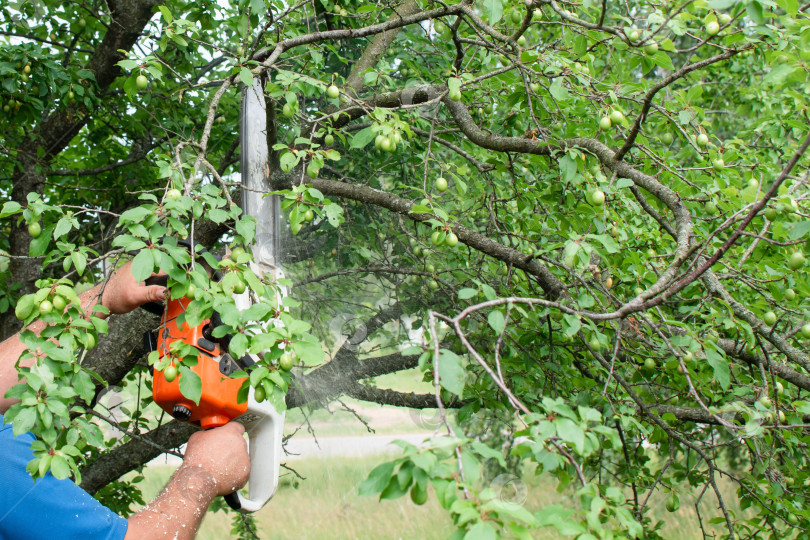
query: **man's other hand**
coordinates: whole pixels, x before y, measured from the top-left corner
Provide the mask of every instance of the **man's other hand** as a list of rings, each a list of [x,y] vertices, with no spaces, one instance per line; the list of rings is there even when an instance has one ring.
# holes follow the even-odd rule
[[[114,272],[104,288],[101,303],[115,314],[122,314],[127,313],[148,302],[162,302],[166,296],[166,288],[159,285],[147,285],[137,282],[131,272],[131,261]]]

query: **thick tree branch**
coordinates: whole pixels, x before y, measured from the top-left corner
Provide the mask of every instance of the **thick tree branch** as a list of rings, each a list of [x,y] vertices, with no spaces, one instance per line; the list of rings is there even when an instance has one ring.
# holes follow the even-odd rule
[[[387,389],[370,387],[359,383],[346,385],[346,394],[353,398],[374,403],[419,409],[436,408],[436,398],[434,394],[425,394],[405,393]],[[447,404],[451,407],[455,404]]]
[[[176,448],[185,443],[192,434],[199,429],[190,424],[174,420],[153,430],[137,438],[133,438],[129,441],[103,454],[83,467],[81,471],[82,479],[80,486],[89,493],[93,494],[101,488],[132,470],[140,467],[170,449]]]
[[[360,57],[355,63],[346,81],[345,86],[354,96],[358,96],[364,84],[363,78],[366,71],[373,68],[397,36],[402,27],[395,27],[390,30],[384,30],[376,35]],[[415,0],[407,0],[400,5],[395,7],[387,22],[400,20],[413,15],[421,9]]]
[[[318,404],[322,406],[339,396],[346,393],[348,388],[357,381],[386,374],[413,368],[418,365],[418,355],[406,356],[395,354],[369,359],[358,359],[355,354],[343,347],[332,360],[321,367],[314,370],[298,380],[299,387],[291,387],[286,399],[288,408],[299,407],[308,404]]]
[[[148,352],[144,347],[144,334],[156,328],[159,322],[159,317],[143,310],[137,310],[128,314],[115,316],[110,319],[108,335],[99,340],[98,345],[88,353],[84,360],[83,367],[91,370],[98,374],[111,386],[117,385]]]
[[[536,278],[540,286],[549,297],[556,298],[562,294],[564,286],[542,262],[521,252],[498,243],[484,235],[457,224],[450,228],[457,236],[459,241],[474,249],[522,270]],[[430,214],[415,214],[410,211],[413,205],[411,201],[364,185],[339,182],[321,178],[312,180],[313,186],[325,194],[353,200],[382,207],[417,222],[425,222],[436,217]]]

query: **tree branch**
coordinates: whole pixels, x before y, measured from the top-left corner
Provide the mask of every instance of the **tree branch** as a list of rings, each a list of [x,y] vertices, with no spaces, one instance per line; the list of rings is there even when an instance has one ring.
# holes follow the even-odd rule
[[[434,394],[426,394],[404,393],[388,389],[370,387],[356,382],[347,385],[345,393],[352,398],[384,405],[388,405],[418,409],[436,408],[436,399]],[[451,407],[456,406],[461,406],[461,402],[457,402],[446,405]]]
[[[402,27],[394,27],[390,31],[384,30],[377,34],[354,65],[346,81],[346,88],[351,91],[353,96],[358,96],[364,84],[363,79],[364,74],[367,70],[372,69],[394,40]],[[415,0],[407,0],[400,5],[395,7],[392,13],[386,22],[399,21],[420,11],[420,7]]]
[[[96,459],[83,467],[81,471],[82,479],[80,486],[89,493],[93,494],[103,487],[127,473],[149,462],[169,449],[178,447],[186,442],[191,435],[200,429],[190,424],[173,420],[167,424],[160,426],[138,438],[134,438],[127,442],[101,455]]]
[[[540,286],[549,297],[556,298],[562,294],[564,286],[543,263],[514,249],[504,246],[477,232],[457,224],[450,228],[457,236],[459,241],[474,249],[522,270],[536,278]],[[411,214],[412,202],[394,195],[362,185],[345,183],[321,178],[312,179],[313,186],[325,194],[336,196],[382,207],[417,222],[425,222],[436,217],[430,214]]]

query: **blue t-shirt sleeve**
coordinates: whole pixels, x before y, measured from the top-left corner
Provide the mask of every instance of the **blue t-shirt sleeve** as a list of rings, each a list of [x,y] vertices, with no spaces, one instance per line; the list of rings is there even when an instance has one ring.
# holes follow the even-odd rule
[[[0,414],[0,540],[28,540],[57,538],[67,540],[122,540],[127,532],[127,521],[104,506],[69,479],[60,480],[49,474],[35,482],[26,470],[27,463],[34,457],[30,446],[35,437],[29,433],[14,437],[11,425],[3,425],[3,416]]]

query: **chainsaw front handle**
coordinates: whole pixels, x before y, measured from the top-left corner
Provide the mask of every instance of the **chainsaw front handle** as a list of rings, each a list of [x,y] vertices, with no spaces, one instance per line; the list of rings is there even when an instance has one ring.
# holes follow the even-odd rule
[[[271,499],[277,489],[281,459],[283,431],[286,411],[279,413],[269,401],[256,402],[253,387],[249,392],[247,412],[234,420],[243,424],[249,438],[250,472],[247,498],[240,492],[225,497],[230,507],[245,513],[251,513],[259,510]]]

